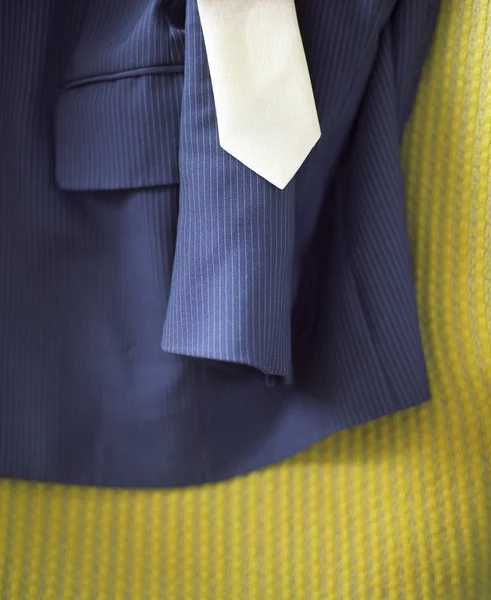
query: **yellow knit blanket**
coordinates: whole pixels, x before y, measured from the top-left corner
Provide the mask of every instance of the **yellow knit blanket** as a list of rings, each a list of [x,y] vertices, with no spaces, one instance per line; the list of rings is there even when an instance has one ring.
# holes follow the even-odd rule
[[[196,489],[161,491],[119,491],[0,481],[0,599],[5,600],[125,600],[293,600],[438,599],[491,600],[491,2],[487,0],[444,0],[431,56],[427,64],[413,116],[405,136],[403,158],[407,184],[408,217],[414,255],[421,324],[434,398],[426,405],[335,435],[289,461],[234,481]]]

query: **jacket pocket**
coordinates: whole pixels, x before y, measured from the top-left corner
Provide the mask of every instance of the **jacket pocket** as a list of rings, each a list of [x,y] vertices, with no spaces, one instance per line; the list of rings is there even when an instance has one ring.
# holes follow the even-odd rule
[[[56,179],[60,188],[73,191],[102,190],[112,190],[169,185],[179,183],[179,140],[180,114],[183,79],[183,67],[179,65],[143,68],[124,72],[85,78],[66,84],[60,93],[55,113]]]

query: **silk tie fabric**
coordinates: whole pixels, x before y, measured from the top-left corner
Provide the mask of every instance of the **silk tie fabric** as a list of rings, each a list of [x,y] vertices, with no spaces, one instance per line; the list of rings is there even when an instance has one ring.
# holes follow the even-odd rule
[[[305,54],[299,30],[294,0],[197,0],[214,93],[220,141],[222,148],[281,190],[288,184],[320,137],[321,133]]]

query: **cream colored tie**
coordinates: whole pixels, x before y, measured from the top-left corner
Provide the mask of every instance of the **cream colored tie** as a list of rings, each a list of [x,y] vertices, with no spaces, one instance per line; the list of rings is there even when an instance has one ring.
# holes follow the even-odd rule
[[[213,88],[221,147],[277,187],[283,189],[293,177],[319,138],[321,133],[308,69],[299,29],[294,0],[197,0]]]

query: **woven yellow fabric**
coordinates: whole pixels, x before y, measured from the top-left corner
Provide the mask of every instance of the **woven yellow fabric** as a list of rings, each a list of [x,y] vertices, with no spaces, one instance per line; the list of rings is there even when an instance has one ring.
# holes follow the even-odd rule
[[[436,36],[404,143],[409,225],[414,252],[419,308],[433,394],[431,403],[333,436],[298,456],[258,473],[226,483],[195,489],[163,491],[115,491],[8,481],[0,482],[0,598],[10,600],[143,599],[157,600],[424,599],[491,600],[491,70],[491,2],[487,0],[444,0]]]

